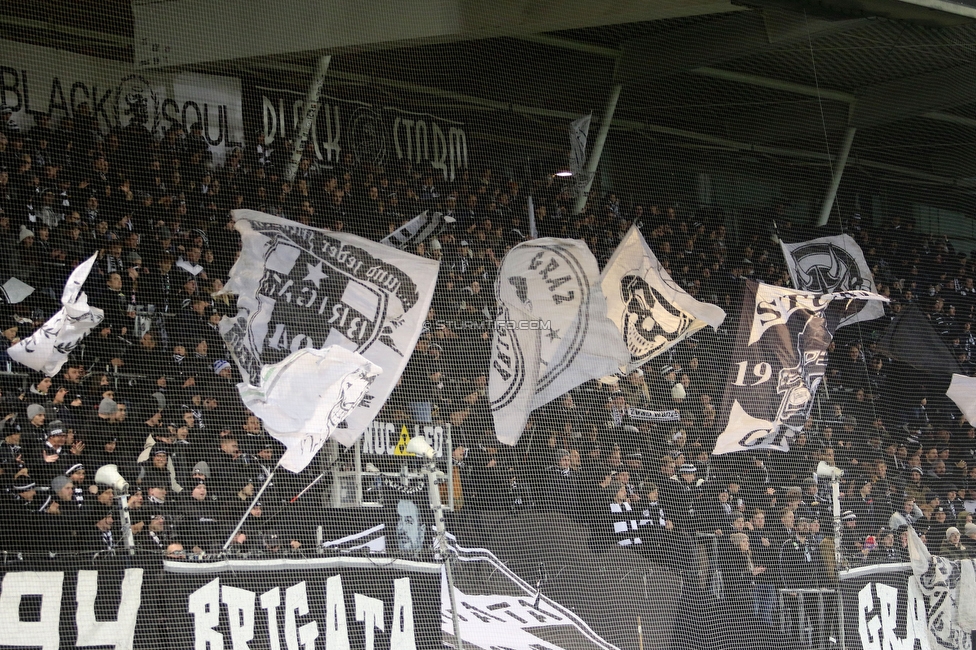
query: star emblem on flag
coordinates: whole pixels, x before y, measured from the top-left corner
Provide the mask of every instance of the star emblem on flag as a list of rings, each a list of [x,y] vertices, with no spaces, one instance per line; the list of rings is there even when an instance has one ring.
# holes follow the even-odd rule
[[[322,263],[320,260],[315,266],[306,262],[307,269],[307,273],[302,282],[311,282],[315,284],[316,289],[320,289],[320,283],[322,279],[327,279],[328,275],[322,271]]]

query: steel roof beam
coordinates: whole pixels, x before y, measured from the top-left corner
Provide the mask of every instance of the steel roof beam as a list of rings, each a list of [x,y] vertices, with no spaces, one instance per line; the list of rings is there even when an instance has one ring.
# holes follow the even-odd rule
[[[616,82],[628,85],[644,80],[657,78],[699,67],[758,53],[776,46],[799,40],[813,39],[870,25],[872,21],[868,19],[829,21],[812,18],[807,20],[790,13],[766,10],[724,15],[711,21],[657,34],[624,43],[617,67]]]

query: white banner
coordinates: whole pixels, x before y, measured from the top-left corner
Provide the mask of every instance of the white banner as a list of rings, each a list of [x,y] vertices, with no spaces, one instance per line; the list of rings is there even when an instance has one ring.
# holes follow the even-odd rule
[[[64,288],[61,300],[63,307],[42,326],[29,337],[10,347],[7,352],[13,360],[35,370],[40,371],[52,377],[58,373],[70,354],[80,343],[90,330],[103,320],[104,314],[100,308],[89,306],[87,296],[81,289],[97,259],[97,254],[92,256],[78,266],[70,275]]]
[[[331,437],[350,447],[370,424],[397,383],[421,333],[436,283],[438,263],[347,233],[328,232],[251,210],[237,210],[232,213],[242,237],[242,253],[232,270],[224,292],[238,295],[238,315],[221,320],[220,331],[246,383],[260,387],[263,368],[282,361],[292,353],[305,348],[319,349],[335,345],[360,354],[382,370],[361,403],[346,419],[347,428],[337,428]]]
[[[706,326],[716,329],[725,321],[726,313],[716,305],[700,302],[683,290],[670,276],[656,258],[636,226],[632,226],[608,262],[601,277],[601,285],[607,301],[609,318],[617,327],[631,354],[625,370],[629,373]]]
[[[489,393],[497,437],[506,444],[514,445],[520,437],[530,410],[536,409],[588,380],[615,372],[630,356],[614,325],[606,316],[606,303],[598,282],[598,264],[584,242],[570,239],[544,238],[519,244],[507,254],[499,271],[496,290],[499,305],[498,319],[508,325],[495,327],[489,378]],[[544,321],[547,329],[518,327],[519,321]]]
[[[320,350],[304,348],[292,353],[280,363],[263,366],[258,387],[244,383],[238,384],[243,404],[262,420],[269,434],[281,442],[287,449],[280,460],[283,468],[296,473],[305,469],[323,445],[361,402],[381,369],[359,354],[338,346],[331,346]]]
[[[218,162],[222,162],[229,147],[244,141],[240,82],[237,78],[191,73],[153,73],[136,74],[133,66],[119,62],[0,39],[0,100],[14,111],[13,120],[25,131],[34,125],[34,115],[50,114],[55,124],[65,116],[74,116],[82,103],[87,104],[103,133],[128,126],[134,112],[133,108],[144,103],[148,129],[159,139],[164,130],[180,123],[188,134],[190,126],[197,121],[203,125],[203,133]]]
[[[795,290],[821,293],[831,293],[853,290],[877,291],[872,274],[861,249],[853,238],[846,234],[818,238],[809,241],[789,244],[780,242]],[[838,327],[875,319],[884,315],[884,305],[876,301],[863,301],[858,304],[859,310],[843,319]]]

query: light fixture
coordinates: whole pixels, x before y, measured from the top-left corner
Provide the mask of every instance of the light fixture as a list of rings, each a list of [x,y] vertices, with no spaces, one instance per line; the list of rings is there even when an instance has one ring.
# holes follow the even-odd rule
[[[564,178],[572,177],[574,174],[571,170],[567,169],[562,169],[555,172],[553,176]]]

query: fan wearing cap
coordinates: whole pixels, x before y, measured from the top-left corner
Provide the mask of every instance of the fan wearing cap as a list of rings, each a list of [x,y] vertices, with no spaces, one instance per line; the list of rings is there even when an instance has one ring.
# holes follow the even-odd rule
[[[91,506],[83,526],[79,541],[78,550],[92,552],[114,551],[119,540],[116,539],[115,521],[115,507],[98,503]]]
[[[45,435],[45,440],[37,453],[30,456],[28,462],[36,479],[41,482],[50,482],[56,476],[62,474],[70,465],[75,464],[74,455],[69,453],[65,445],[68,438],[68,431],[63,422],[56,420],[47,425]]]
[[[953,484],[948,484],[944,486],[944,498],[942,501],[943,506],[947,514],[947,519],[954,521],[964,510],[963,502],[957,486]]]
[[[958,528],[954,527],[948,527],[945,532],[944,538],[939,549],[938,555],[948,559],[957,560],[968,559],[970,554],[969,549],[961,543],[961,534]]]
[[[185,488],[179,499],[179,513],[182,518],[176,529],[178,537],[193,548],[195,553],[209,552],[217,547],[222,529],[221,525],[222,521],[220,513],[214,500],[208,497],[208,488],[205,481],[197,481],[195,485]]]
[[[972,559],[976,559],[976,523],[968,522],[962,528],[963,535],[961,542],[966,546],[969,551],[970,557]]]
[[[157,473],[152,476],[151,480],[145,481],[146,489],[145,503],[147,507],[151,507],[166,512],[170,510],[172,505],[169,500],[169,483],[161,473]]]
[[[86,470],[84,464],[80,462],[75,462],[68,466],[63,475],[71,482],[74,487],[74,500],[80,503],[84,502],[86,493],[92,494],[98,491],[92,488],[96,487],[86,480]]]
[[[116,432],[110,431],[100,431],[94,435],[95,439],[90,452],[85,452],[85,464],[93,474],[101,467],[108,464],[115,464],[122,467],[126,462],[130,462],[130,458],[123,453],[118,443]]]
[[[14,424],[15,414],[9,414],[0,421],[0,429],[3,433],[4,438],[0,445],[0,474],[13,474],[24,466],[24,458],[21,443],[21,433],[18,427]]]
[[[40,404],[30,404],[27,408],[27,424],[21,427],[22,437],[22,443],[25,447],[29,448],[42,445],[47,436],[47,427],[45,426],[46,416],[46,409]]]
[[[10,498],[0,500],[0,513],[3,524],[0,528],[0,542],[2,549],[17,552],[36,550],[33,541],[39,534],[39,509],[46,500],[39,496],[36,482],[24,471],[15,476],[10,486]]]
[[[225,359],[219,359],[213,362],[213,375],[207,386],[208,396],[204,401],[207,408],[213,410],[223,407],[225,411],[227,406],[239,403],[240,397],[236,387],[241,378],[236,375],[233,365]]]
[[[79,501],[75,500],[74,484],[65,476],[59,475],[52,480],[48,497],[40,509],[41,513],[46,515],[47,533],[55,549],[59,551],[66,551],[73,550],[73,546],[83,526],[83,519],[88,509]]]
[[[146,523],[143,534],[138,535],[135,540],[138,545],[153,551],[165,552],[167,547],[174,539],[168,515],[161,509],[155,508],[145,508],[144,519]]]
[[[156,484],[163,484],[175,490],[177,486],[175,474],[169,451],[174,445],[162,442],[162,438],[170,435],[170,431],[165,431],[155,443],[143,451],[139,458],[139,464],[144,474],[139,481],[141,485],[149,486]]]
[[[703,522],[707,526],[702,520],[705,515],[702,511],[703,507],[703,494],[702,485],[705,480],[697,478],[697,467],[691,463],[684,463],[678,469],[677,477],[678,487],[675,493],[676,511],[674,515],[674,521],[682,531],[688,533],[699,532],[699,524]]]
[[[929,491],[923,482],[924,470],[918,466],[914,466],[909,469],[908,480],[905,487],[905,492],[911,496],[919,505],[926,503],[926,495]]]
[[[854,565],[860,564],[861,558],[857,555],[861,552],[865,536],[871,532],[867,529],[859,526],[858,515],[851,510],[845,510],[841,513],[842,531],[842,552],[845,558]]]

